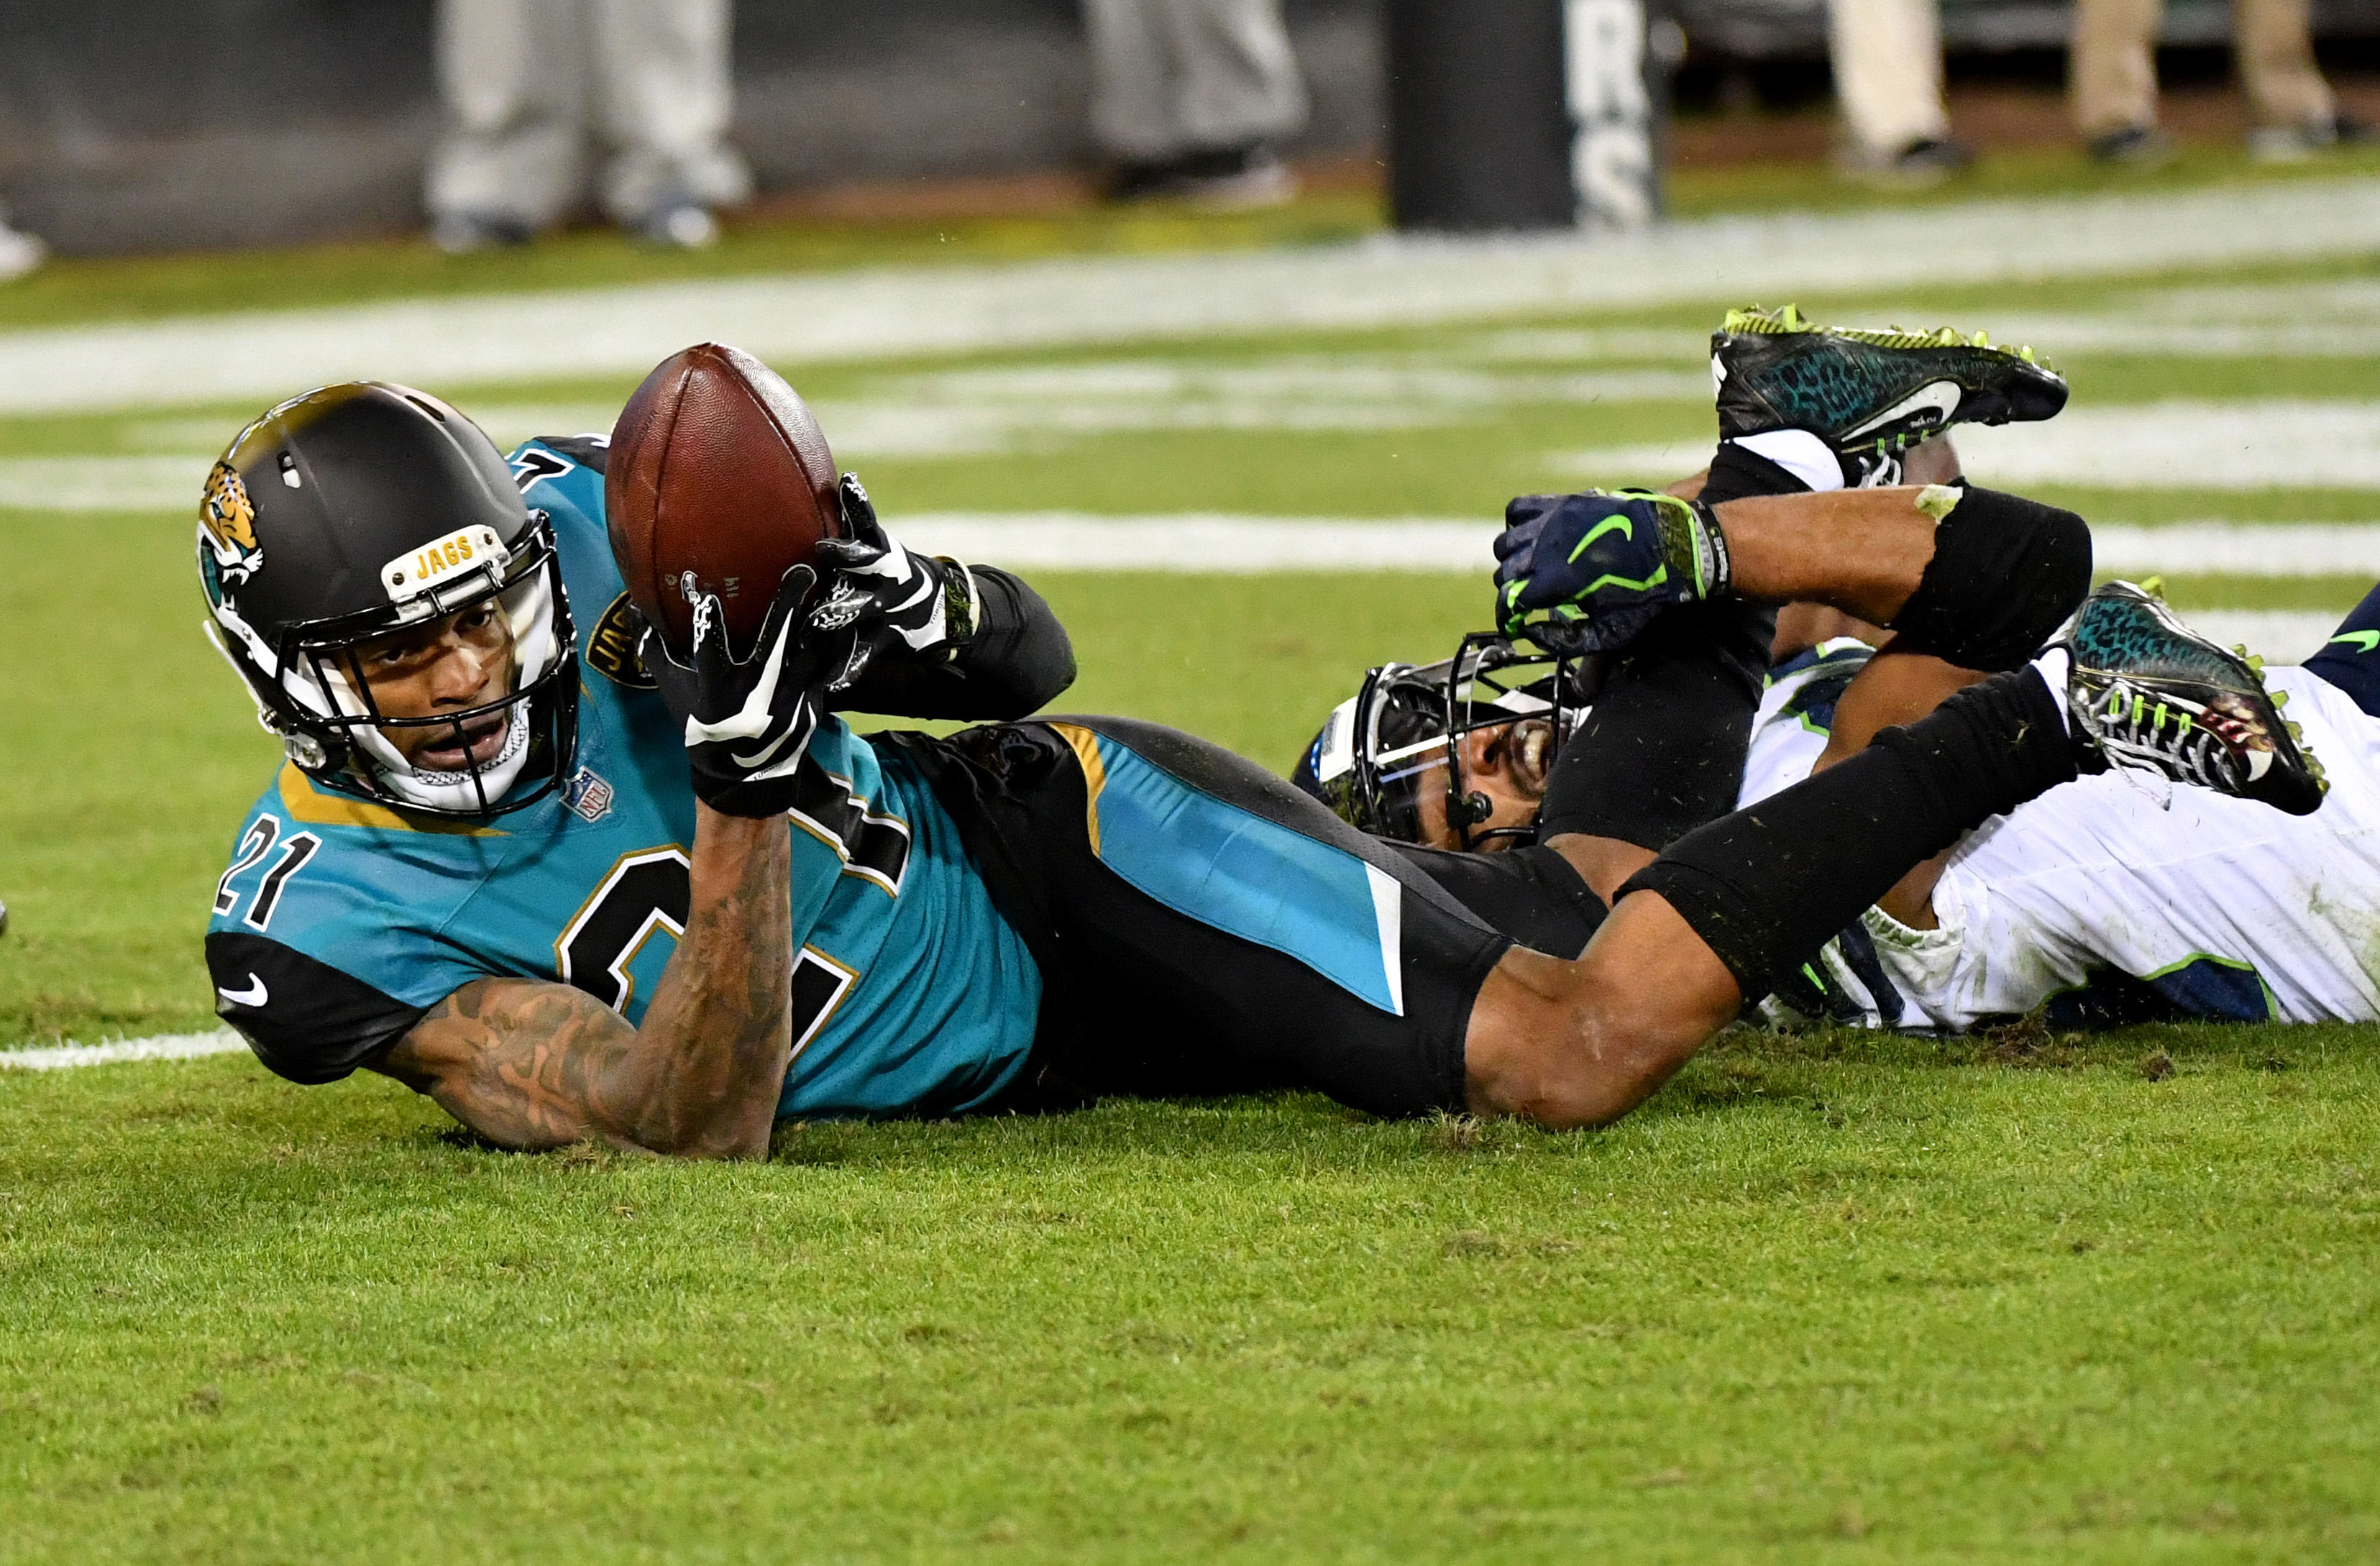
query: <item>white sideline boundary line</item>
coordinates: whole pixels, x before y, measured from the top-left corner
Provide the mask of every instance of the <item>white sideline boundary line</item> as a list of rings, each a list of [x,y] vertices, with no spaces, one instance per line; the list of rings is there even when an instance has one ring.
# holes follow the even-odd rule
[[[929,552],[1023,569],[1248,574],[1303,571],[1488,572],[1495,566],[1490,544],[1501,522],[1499,517],[1326,517],[1194,512],[1117,516],[1077,512],[948,512],[910,513],[894,519],[905,540]],[[2161,525],[2098,524],[2093,528],[2096,563],[2105,573],[2133,577],[2156,573],[2278,577],[2341,576],[2380,579],[2380,523],[2194,519]],[[88,501],[97,509],[121,509],[127,498],[113,472],[41,493],[61,511]],[[202,466],[175,464],[171,494],[175,507],[196,489]],[[0,481],[11,473],[10,460],[0,458]]]
[[[1235,575],[1296,571],[1478,572],[1484,577],[1496,564],[1491,545],[1502,523],[1496,519],[1306,517],[1193,513],[1114,516],[1073,512],[1001,513],[940,512],[909,515],[898,523],[903,539],[929,552],[1023,569],[1157,572]]]
[[[2276,664],[2295,664],[2312,656],[2327,642],[2344,614],[2300,611],[2207,610],[2187,612],[2180,616],[2197,632],[2226,647],[2240,644]]]
[[[246,1051],[247,1044],[238,1035],[227,1029],[207,1033],[169,1035],[52,1047],[0,1050],[0,1070],[51,1071],[120,1062],[193,1059]]]
[[[2262,261],[2367,255],[2380,228],[2380,182],[2361,178],[2159,194],[1985,201],[1905,210],[1688,220],[1622,237],[1474,239],[1391,238],[1296,249],[1151,256],[1075,257],[971,267],[911,267],[495,296],[390,300],[360,305],[0,333],[0,412],[65,411],[272,399],[314,384],[366,375],[446,390],[476,383],[637,374],[689,342],[723,339],[786,365],[1305,329],[1354,329],[1847,290],[2135,274]]]

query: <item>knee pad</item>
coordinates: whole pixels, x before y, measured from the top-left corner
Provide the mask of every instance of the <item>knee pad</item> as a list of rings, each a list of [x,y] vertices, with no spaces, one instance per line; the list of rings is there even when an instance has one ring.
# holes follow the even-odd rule
[[[2093,562],[2090,530],[2079,515],[2009,493],[1971,486],[1937,528],[1935,554],[1891,627],[1912,648],[1965,668],[1994,672],[2012,670],[2030,660],[2081,603],[2090,588]]]

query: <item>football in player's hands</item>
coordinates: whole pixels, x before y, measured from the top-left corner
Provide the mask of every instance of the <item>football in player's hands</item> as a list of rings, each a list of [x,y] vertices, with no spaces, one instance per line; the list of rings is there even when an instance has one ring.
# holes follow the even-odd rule
[[[649,635],[643,657],[664,702],[680,722],[697,796],[722,813],[756,818],[782,814],[792,807],[796,770],[818,722],[817,688],[826,675],[818,651],[804,633],[806,607],[817,581],[813,567],[798,564],[783,574],[749,656],[738,658],[731,644],[720,598],[693,581],[681,586],[692,607],[689,657],[681,662],[657,634]]]
[[[653,370],[625,405],[613,430],[605,479],[607,517],[613,552],[631,599],[671,654],[683,662],[691,656],[695,590],[718,599],[718,620],[735,649],[750,653],[788,569],[813,564],[818,542],[842,535],[843,519],[833,455],[805,403],[783,380],[747,353],[723,345],[699,344],[673,356]]]

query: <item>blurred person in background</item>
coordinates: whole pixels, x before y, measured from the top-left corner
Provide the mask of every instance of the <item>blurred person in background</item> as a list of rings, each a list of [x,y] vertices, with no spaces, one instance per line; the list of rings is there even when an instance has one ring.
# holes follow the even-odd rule
[[[1224,210],[1280,204],[1295,195],[1296,179],[1277,155],[1276,146],[1305,125],[1309,105],[1282,18],[1281,0],[1084,0],[1093,69],[1092,135],[1109,164],[1105,192],[1113,200],[1172,196]]]
[[[36,270],[48,258],[47,246],[38,237],[10,225],[6,207],[0,207],[0,282],[9,281]],[[0,925],[5,925],[5,914],[0,914]]]
[[[752,181],[744,159],[724,141],[732,103],[729,0],[440,0],[437,40],[438,75],[450,118],[449,134],[433,156],[426,183],[433,241],[451,254],[522,243],[569,216],[586,197],[591,174],[597,203],[609,219],[652,244],[679,249],[705,248],[718,237],[713,209],[747,200]]]
[[[2077,0],[2070,65],[2070,91],[2076,126],[2094,159],[2153,166],[2169,160],[2172,143],[2156,125],[2157,85],[2153,50],[2162,16],[2162,0]],[[2234,44],[2238,67],[2256,123],[2248,139],[2251,152],[2261,161],[2286,162],[2308,157],[2329,146],[2370,140],[2371,127],[2338,112],[2333,94],[2313,58],[2309,0],[2234,0]]]
[[[1951,137],[1943,93],[1943,72],[1937,0],[1830,0],[1828,9],[1830,61],[1846,133],[1842,162],[1849,172],[1900,183],[1934,185],[1972,164],[1973,152]]]

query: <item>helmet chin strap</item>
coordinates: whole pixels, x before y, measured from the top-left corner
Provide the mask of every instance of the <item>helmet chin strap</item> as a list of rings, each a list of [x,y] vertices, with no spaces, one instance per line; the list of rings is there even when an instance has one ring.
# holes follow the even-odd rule
[[[377,731],[366,730],[358,734],[365,766],[370,768],[374,781],[405,803],[449,811],[470,811],[500,800],[517,780],[528,758],[530,729],[526,702],[516,702],[508,710],[505,737],[497,756],[482,765],[451,772],[412,767]]]

